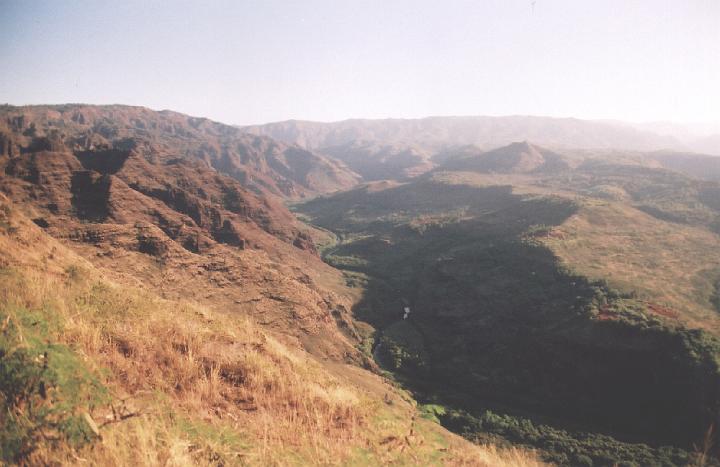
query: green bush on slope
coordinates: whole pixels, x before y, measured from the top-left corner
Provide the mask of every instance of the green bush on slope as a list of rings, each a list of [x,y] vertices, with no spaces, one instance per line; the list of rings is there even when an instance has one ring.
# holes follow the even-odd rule
[[[535,423],[528,419],[520,417],[495,413],[489,410],[478,416],[474,416],[466,412],[453,410],[441,413],[441,423],[471,439],[476,438],[484,433],[499,436],[513,443],[532,445],[541,449],[544,460],[560,465],[614,466],[618,465],[635,466],[659,466],[696,465],[696,454],[671,446],[655,448],[642,443],[622,443],[609,436],[595,433],[573,433],[546,425]],[[706,465],[718,465],[714,459],[708,459]]]
[[[0,459],[4,462],[20,462],[32,453],[41,439],[46,443],[66,443],[75,447],[91,440],[96,436],[82,412],[105,402],[109,397],[106,390],[68,347],[53,343],[51,339],[53,328],[44,315],[48,310],[30,310],[22,306],[7,304],[0,312]]]

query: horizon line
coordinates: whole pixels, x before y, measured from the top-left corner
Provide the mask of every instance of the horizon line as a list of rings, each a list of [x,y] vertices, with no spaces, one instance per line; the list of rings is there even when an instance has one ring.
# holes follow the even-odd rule
[[[195,118],[202,118],[226,125],[240,128],[247,127],[256,127],[274,124],[294,122],[300,122],[322,124],[332,124],[355,121],[403,121],[437,119],[444,118],[451,119],[474,118],[540,118],[560,120],[572,120],[610,124],[643,125],[674,125],[683,126],[690,131],[694,127],[703,126],[712,128],[707,134],[720,133],[720,122],[703,121],[657,120],[640,120],[624,119],[616,117],[597,117],[560,116],[545,114],[520,113],[500,114],[433,114],[422,116],[351,117],[336,119],[323,119],[301,118],[294,117],[246,124],[227,122],[214,117],[195,115],[191,112],[166,108],[153,108],[147,105],[120,103],[106,103],[98,104],[94,103],[78,102],[45,103],[37,104],[16,104],[4,101],[0,106],[4,106],[20,108],[25,107],[48,107],[71,106],[104,107],[126,107],[141,108],[156,112],[172,112]]]

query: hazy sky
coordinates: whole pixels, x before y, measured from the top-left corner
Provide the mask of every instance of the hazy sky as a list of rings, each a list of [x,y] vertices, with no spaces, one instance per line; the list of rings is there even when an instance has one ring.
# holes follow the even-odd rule
[[[661,120],[720,123],[720,0],[516,0],[242,1],[0,1],[0,101],[15,104],[81,102],[143,105],[155,109],[170,109],[231,123],[245,124],[288,119],[336,120],[353,117],[418,117],[432,115],[485,115],[526,114],[647,121]]]

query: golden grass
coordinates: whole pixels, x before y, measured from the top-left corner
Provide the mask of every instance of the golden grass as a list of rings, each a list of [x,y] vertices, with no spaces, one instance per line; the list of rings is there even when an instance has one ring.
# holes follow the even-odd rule
[[[262,450],[278,444],[312,446],[319,451],[330,453],[345,442],[354,439],[356,429],[363,427],[368,403],[326,373],[307,357],[295,353],[267,336],[247,319],[233,320],[192,304],[180,304],[161,300],[143,292],[124,290],[110,284],[89,279],[90,273],[82,273],[80,278],[54,278],[32,271],[26,271],[14,281],[4,280],[0,292],[4,303],[14,302],[28,308],[53,310],[65,326],[58,340],[68,344],[96,367],[109,369],[107,383],[123,398],[131,396],[134,406],[129,412],[145,412],[146,394],[159,393],[172,397],[173,405],[188,413],[202,414],[207,420],[226,419],[241,432],[247,432],[249,423],[260,432],[246,434],[250,438],[260,437]],[[103,421],[110,413],[97,413],[94,417]],[[265,458],[268,453],[260,451],[257,456]]]
[[[5,272],[0,279],[0,308],[18,307],[43,312],[48,320],[60,323],[51,338],[72,348],[111,391],[113,402],[90,413],[99,427],[101,439],[80,449],[40,445],[30,461],[35,464],[142,465],[380,465],[541,465],[532,452],[474,445],[417,416],[415,408],[396,394],[391,405],[378,395],[359,388],[300,350],[286,347],[246,317],[217,312],[200,304],[165,300],[147,291],[119,286],[103,278],[103,274],[20,216],[5,209],[0,236],[0,264]],[[367,380],[378,377],[367,372]]]
[[[611,286],[627,291],[636,291],[640,298],[669,307],[678,312],[682,321],[689,325],[720,332],[720,321],[709,300],[713,288],[711,271],[720,271],[720,238],[705,229],[661,221],[631,207],[618,203],[593,200],[586,200],[579,212],[564,223],[545,242],[569,268],[590,278],[607,280]]]
[[[720,237],[702,227],[662,221],[631,206],[623,189],[613,185],[599,185],[592,190],[594,197],[583,196],[571,189],[554,183],[544,186],[543,182],[534,178],[520,175],[482,174],[463,172],[440,172],[433,177],[446,183],[476,186],[511,185],[515,195],[559,196],[578,202],[581,207],[578,213],[553,230],[553,235],[543,241],[569,268],[579,274],[596,280],[603,279],[615,288],[628,292],[636,292],[640,298],[670,308],[678,313],[681,322],[689,326],[705,329],[720,335],[720,316],[710,300],[714,287],[714,281],[720,277]]]

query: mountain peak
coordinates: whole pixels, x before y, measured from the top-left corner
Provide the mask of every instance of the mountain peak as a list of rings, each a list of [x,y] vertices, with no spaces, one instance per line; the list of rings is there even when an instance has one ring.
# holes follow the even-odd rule
[[[528,173],[554,171],[558,171],[566,169],[568,165],[563,156],[524,140],[519,142],[515,142],[486,152],[476,152],[459,157],[452,158],[442,167],[447,170],[472,171],[487,173]]]

